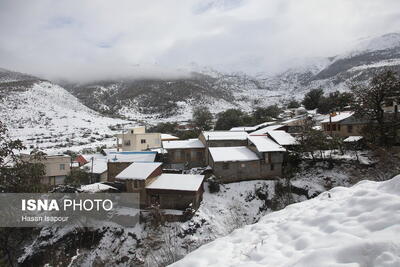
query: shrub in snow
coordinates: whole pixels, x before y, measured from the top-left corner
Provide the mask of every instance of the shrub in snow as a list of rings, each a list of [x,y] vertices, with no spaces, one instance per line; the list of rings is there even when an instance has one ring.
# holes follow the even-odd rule
[[[208,185],[210,193],[216,193],[220,191],[220,183],[217,181],[216,181],[214,177],[209,179],[208,180]]]

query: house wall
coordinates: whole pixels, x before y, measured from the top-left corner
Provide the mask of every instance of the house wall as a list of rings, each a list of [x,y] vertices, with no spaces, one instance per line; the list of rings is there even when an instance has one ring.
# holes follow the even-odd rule
[[[327,123],[322,123],[322,128],[325,134],[330,135],[336,136],[340,137],[357,136],[362,136],[362,130],[364,126],[365,128],[365,124],[353,124],[347,123],[349,124],[335,123],[331,123],[333,124]],[[332,126],[332,130],[331,132],[331,128]]]
[[[260,160],[253,161],[233,162],[214,162],[210,156],[210,166],[212,167],[214,174],[221,182],[226,183],[242,181],[246,180],[263,179],[273,179],[277,177],[282,177],[283,152],[279,152],[261,153],[257,152],[260,156]]]
[[[204,193],[203,187],[203,183],[197,191],[185,191],[169,190],[151,189],[147,189],[148,203],[149,206],[159,201],[160,207],[162,209],[167,209],[186,210],[192,202],[192,208],[197,209],[199,206],[202,199],[203,191]]]
[[[132,193],[136,193],[140,194],[140,207],[143,208],[147,207],[147,192],[145,188],[145,187],[153,181],[155,177],[159,176],[162,172],[162,166],[160,166],[152,172],[145,180],[138,180],[116,179],[117,181],[125,183],[127,192]]]
[[[242,146],[246,146],[247,144],[247,139],[245,140],[206,140],[203,134],[201,133],[199,137],[199,140],[207,147],[229,147]]]
[[[142,151],[151,148],[156,148],[161,147],[161,134],[159,133],[146,133],[143,131],[138,131],[130,130],[134,133],[130,132],[126,133],[117,135],[119,147],[121,147],[123,151]]]
[[[166,163],[170,165],[171,166],[177,166],[181,165],[183,167],[187,166],[189,168],[200,167],[204,167],[205,165],[205,149],[203,148],[189,148],[187,149],[168,149],[168,155],[166,161]]]
[[[70,174],[71,170],[71,157],[66,155],[54,156],[47,156],[43,159],[39,161],[34,159],[30,159],[30,155],[22,155],[22,159],[27,161],[31,163],[40,163],[44,164],[45,170],[45,176],[41,178],[41,183],[48,185],[54,185],[63,184],[66,177]]]
[[[115,180],[115,177],[132,163],[133,162],[108,162],[107,165],[107,181],[112,182],[116,181]]]

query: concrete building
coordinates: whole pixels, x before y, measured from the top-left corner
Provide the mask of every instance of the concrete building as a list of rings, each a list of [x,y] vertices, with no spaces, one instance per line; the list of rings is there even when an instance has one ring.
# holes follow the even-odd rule
[[[177,169],[184,169],[197,167],[201,167],[205,166],[205,147],[203,143],[198,139],[191,139],[187,140],[169,141],[164,141],[162,144],[163,147],[167,152],[165,160],[168,168]]]
[[[22,159],[29,162],[34,163],[40,163],[44,164],[45,168],[45,176],[41,178],[41,183],[50,186],[64,184],[65,178],[70,174],[71,168],[70,169],[71,163],[71,157],[68,155],[59,154],[55,155],[44,155],[44,159],[40,160],[33,159],[30,155],[26,154],[21,154]]]
[[[147,150],[153,148],[157,148],[161,147],[161,133],[146,133],[145,127],[136,127],[138,128],[133,128],[121,134],[117,134],[117,139],[118,149],[121,149],[123,151],[140,151]]]

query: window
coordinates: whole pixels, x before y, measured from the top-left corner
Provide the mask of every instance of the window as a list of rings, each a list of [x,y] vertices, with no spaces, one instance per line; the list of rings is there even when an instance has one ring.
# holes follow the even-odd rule
[[[225,169],[229,169],[229,163],[228,162],[224,162],[222,168]]]
[[[336,124],[333,124],[332,127],[332,131],[336,131]]]
[[[133,132],[135,131],[131,130],[131,134],[135,133]]]
[[[136,180],[132,181],[134,182],[133,185],[134,188],[138,188],[138,181]]]
[[[339,124],[338,124],[338,131],[342,130],[341,129],[341,125]]]
[[[353,126],[352,125],[348,125],[347,128],[348,133],[352,133],[353,131]]]
[[[125,146],[130,146],[131,145],[131,141],[129,140],[125,140],[124,143]]]
[[[273,171],[274,169],[274,164],[271,164],[270,166],[270,170]]]
[[[329,131],[330,131],[330,124],[326,125],[326,130]]]
[[[141,144],[145,144],[146,143],[146,139],[141,139]]]
[[[60,170],[65,170],[65,164],[60,164],[59,166]]]

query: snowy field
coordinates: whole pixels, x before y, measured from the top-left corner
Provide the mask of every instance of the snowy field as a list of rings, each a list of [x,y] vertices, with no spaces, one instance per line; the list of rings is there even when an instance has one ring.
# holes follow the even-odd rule
[[[194,267],[209,266],[301,266],[309,267],[332,266],[342,267],[371,266],[393,267],[400,266],[400,175],[388,181],[382,182],[363,181],[350,188],[337,187],[310,200],[288,206],[283,210],[266,215],[259,222],[234,231],[230,235],[216,240],[194,251],[172,266],[190,266]]]

